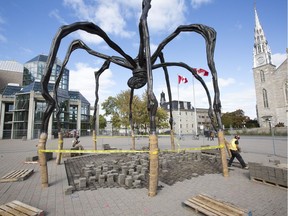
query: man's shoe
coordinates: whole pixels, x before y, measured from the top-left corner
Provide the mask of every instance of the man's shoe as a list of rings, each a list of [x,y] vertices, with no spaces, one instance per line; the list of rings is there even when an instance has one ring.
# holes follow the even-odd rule
[[[244,169],[248,170],[249,168],[249,166],[247,166],[242,169]]]

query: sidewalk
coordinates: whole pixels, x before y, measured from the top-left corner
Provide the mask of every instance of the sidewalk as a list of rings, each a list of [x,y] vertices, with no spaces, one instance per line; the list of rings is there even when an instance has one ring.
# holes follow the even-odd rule
[[[39,166],[38,164],[24,164],[26,157],[37,155],[36,145],[38,140],[27,141],[15,140],[0,140],[0,178],[12,170],[25,169],[34,169],[34,174],[24,181],[4,183],[0,183],[0,205],[4,204],[13,200],[17,200],[45,211],[45,215],[57,216],[68,215],[105,215],[114,216],[119,215],[132,216],[153,215],[157,216],[200,215],[190,208],[182,206],[181,203],[191,197],[203,193],[211,196],[217,199],[229,202],[242,208],[252,211],[253,216],[258,216],[271,215],[280,216],[287,215],[287,189],[261,183],[253,181],[249,179],[249,171],[234,167],[226,178],[219,174],[208,174],[180,182],[170,186],[160,183],[163,187],[155,197],[148,197],[148,189],[131,189],[127,190],[123,188],[102,188],[91,191],[91,190],[75,192],[71,195],[65,195],[64,192],[68,185],[64,164],[56,166],[55,161],[56,155],[54,155],[54,160],[48,161],[49,187],[42,189],[41,184]],[[287,158],[280,157],[263,154],[245,152],[241,154],[246,162],[251,162],[270,163],[269,161],[277,159],[283,163],[287,162]],[[124,149],[129,149],[130,145],[126,140],[109,140],[110,143],[118,143]],[[48,141],[47,148],[56,149],[57,145],[57,140]],[[87,145],[89,138],[79,138],[86,149],[91,148],[92,144]],[[65,138],[64,146],[71,146],[71,140]],[[102,145],[99,141],[99,150]],[[142,144],[146,145],[145,139]]]

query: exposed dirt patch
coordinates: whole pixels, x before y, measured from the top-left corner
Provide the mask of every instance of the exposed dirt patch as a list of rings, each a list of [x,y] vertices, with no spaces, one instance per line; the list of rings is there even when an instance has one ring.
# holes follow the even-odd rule
[[[86,155],[70,158],[65,161],[66,172],[69,185],[74,187],[74,190],[94,190],[101,187],[111,187],[138,188],[148,187],[149,175],[149,154],[101,154],[99,155]],[[159,156],[159,181],[172,186],[176,182],[198,177],[205,174],[220,173],[221,171],[221,167],[220,158],[214,155],[204,155],[200,153],[161,153]],[[84,188],[79,182],[79,178],[86,178],[87,183]],[[125,179],[123,184],[123,174],[125,174],[125,178],[131,178],[133,179],[132,183],[126,182]],[[99,180],[99,172],[103,179]],[[122,184],[120,178],[120,177],[122,177]],[[110,180],[107,179],[110,175]]]

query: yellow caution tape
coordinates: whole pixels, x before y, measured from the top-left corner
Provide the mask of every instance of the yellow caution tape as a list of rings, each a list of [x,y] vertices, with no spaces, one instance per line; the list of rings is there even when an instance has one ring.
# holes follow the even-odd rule
[[[113,138],[133,138],[133,136],[96,136],[96,140],[97,139],[99,138],[104,139],[108,138],[106,139]],[[134,135],[134,137],[148,137],[151,135]],[[157,137],[170,137],[170,135],[157,135]]]
[[[47,152],[64,153],[147,153],[151,151],[133,150],[39,150],[39,152],[43,152],[47,153]]]
[[[203,147],[187,148],[180,149],[180,148],[176,150],[157,150],[153,151],[145,150],[46,150],[41,150],[40,148],[39,152],[46,153],[48,152],[63,153],[103,153],[143,153],[157,154],[160,152],[172,152],[189,151],[215,149],[220,148],[224,148],[224,145],[218,145],[216,146],[207,146]]]

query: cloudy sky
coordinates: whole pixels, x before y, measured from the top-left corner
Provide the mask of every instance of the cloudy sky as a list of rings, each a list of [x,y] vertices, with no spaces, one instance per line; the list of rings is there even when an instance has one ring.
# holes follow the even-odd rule
[[[175,30],[179,25],[201,23],[214,28],[217,32],[217,39],[215,53],[215,63],[218,74],[222,106],[222,112],[230,112],[241,108],[249,118],[256,118],[255,106],[256,102],[253,75],[253,50],[255,18],[254,13],[254,2],[256,2],[256,7],[260,21],[272,52],[272,61],[277,67],[283,62],[286,56],[287,38],[287,0],[233,0],[152,0],[152,5],[148,17],[148,24],[150,35],[150,44],[152,53],[161,42]],[[48,54],[53,38],[60,26],[80,21],[91,21],[103,29],[113,41],[119,45],[132,58],[136,57],[139,47],[139,35],[138,26],[142,0],[26,0],[2,1],[0,3],[0,60],[15,60],[23,64],[39,54]],[[79,90],[93,105],[95,98],[95,88],[94,71],[98,70],[103,63],[102,59],[94,57],[82,50],[78,50],[73,53],[67,66],[70,71],[70,90]],[[204,40],[197,33],[183,33],[178,36],[164,48],[165,61],[184,62],[192,67],[208,69],[206,58]],[[195,91],[195,107],[208,108],[206,95],[198,81],[193,79],[190,73],[183,69],[172,66],[169,70],[171,86],[174,100],[178,100],[178,89],[179,91],[179,100],[190,101],[194,104],[193,88]],[[127,81],[131,76],[132,72],[119,66],[111,64],[110,68],[104,72],[100,79],[100,104],[110,96],[115,96],[128,88]],[[57,55],[59,59],[63,60],[69,44],[76,39],[82,40],[92,49],[103,54],[119,56],[100,37],[80,31],[76,31],[63,39]],[[163,71],[155,70],[153,74],[154,78],[154,92],[159,100],[161,91],[166,92],[166,99],[168,98]],[[203,77],[213,97],[212,78],[210,73],[209,77]],[[188,83],[178,85],[177,75],[188,77]],[[146,86],[134,93],[141,95],[146,88]]]

